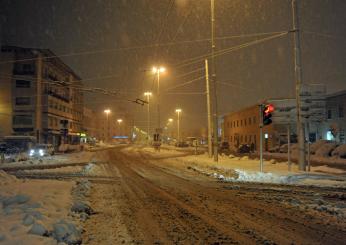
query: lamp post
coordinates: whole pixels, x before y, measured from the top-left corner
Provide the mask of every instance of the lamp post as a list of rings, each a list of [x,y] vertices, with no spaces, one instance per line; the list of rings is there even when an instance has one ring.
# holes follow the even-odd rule
[[[106,109],[105,108],[104,113],[106,113],[107,123],[107,141],[109,141],[109,115],[111,112],[111,110],[110,109]]]
[[[180,109],[176,109],[175,111],[177,114],[177,126],[178,134],[177,138],[178,140],[178,144],[180,141],[180,113],[183,111]]]
[[[150,136],[150,96],[153,94],[150,92],[145,92],[144,94],[147,98],[148,105],[147,110],[147,141],[149,144]]]
[[[157,124],[158,122],[158,128],[159,130],[161,126],[160,123],[160,90],[159,92],[160,84],[160,73],[166,72],[164,71],[167,70],[163,67],[162,66],[158,67],[153,67],[152,72],[153,70],[153,73],[157,75],[157,108],[158,120]]]

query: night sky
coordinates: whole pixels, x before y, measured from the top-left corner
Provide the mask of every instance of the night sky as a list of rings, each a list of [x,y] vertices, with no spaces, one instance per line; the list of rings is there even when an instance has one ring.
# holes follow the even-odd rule
[[[173,87],[203,76],[204,60],[188,65],[182,66],[184,61],[210,52],[210,0],[7,0],[0,0],[0,43],[4,44],[51,49],[57,55],[66,55],[61,58],[84,79],[84,85],[119,91],[119,97],[113,98],[107,96],[86,94],[88,106],[100,111],[107,107],[113,108],[120,107],[126,109],[135,114],[136,124],[145,129],[146,109],[122,99],[140,98],[145,90],[155,91],[154,77],[150,71],[153,65],[160,64],[167,68],[167,72],[161,76],[161,100],[162,122],[174,116],[175,107],[181,107],[183,111],[183,124],[184,130],[206,126],[206,115],[205,80],[201,79],[173,89]],[[222,55],[217,57],[217,68],[218,92],[219,113],[222,114],[257,103],[261,98],[294,97],[293,34],[288,34],[278,38]],[[299,6],[302,34],[303,83],[326,83],[329,92],[346,89],[346,0],[301,0]],[[217,51],[274,35],[270,34],[259,36],[239,36],[247,34],[280,32],[290,30],[292,25],[291,8],[290,0],[216,0],[216,25]]]

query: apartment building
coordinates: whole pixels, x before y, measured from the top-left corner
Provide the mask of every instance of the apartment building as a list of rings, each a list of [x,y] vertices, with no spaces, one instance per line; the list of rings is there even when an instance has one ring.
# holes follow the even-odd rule
[[[0,120],[5,123],[1,125],[3,135],[13,134],[14,135],[28,135],[35,136],[38,142],[58,145],[62,143],[79,143],[79,136],[82,129],[83,115],[83,94],[81,90],[82,85],[81,78],[69,67],[51,51],[47,49],[37,49],[12,46],[1,46],[1,60],[9,61],[4,65],[0,65],[0,71],[3,76],[0,76],[0,84],[4,84],[5,89],[1,93],[6,94],[6,100],[2,106],[6,109],[7,118],[3,115]],[[7,100],[11,98],[10,102]]]

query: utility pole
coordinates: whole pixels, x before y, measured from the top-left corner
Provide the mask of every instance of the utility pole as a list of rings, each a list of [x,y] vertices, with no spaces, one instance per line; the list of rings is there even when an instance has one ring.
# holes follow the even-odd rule
[[[158,83],[157,88],[157,106],[158,122],[158,129],[159,131],[161,127],[160,122],[160,72],[158,69],[157,74],[157,85]],[[160,133],[162,132],[158,132],[156,133]]]
[[[295,69],[295,80],[296,102],[296,119],[298,139],[298,160],[299,170],[304,171],[306,170],[305,157],[305,142],[304,127],[302,119],[301,110],[301,98],[300,98],[302,79],[301,54],[300,49],[300,37],[299,22],[298,7],[297,0],[292,0],[292,14],[293,20],[294,42],[294,47]]]
[[[146,100],[148,100],[147,111],[147,142],[149,145],[150,139],[150,95],[148,95],[148,99]]]
[[[149,144],[150,140],[150,96],[153,94],[150,92],[145,92],[144,94],[147,98],[147,144]]]
[[[215,47],[216,49],[215,42],[215,1],[211,0],[211,52],[212,73],[213,93],[213,123],[213,137],[214,135],[213,141],[213,145],[214,161],[217,162],[218,160],[218,121],[217,100],[217,88],[216,81],[215,60]]]
[[[206,86],[207,104],[208,124],[208,145],[208,153],[210,159],[212,156],[212,125],[211,112],[210,93],[210,88],[208,66],[208,61],[209,60],[205,59],[205,64],[206,82]]]

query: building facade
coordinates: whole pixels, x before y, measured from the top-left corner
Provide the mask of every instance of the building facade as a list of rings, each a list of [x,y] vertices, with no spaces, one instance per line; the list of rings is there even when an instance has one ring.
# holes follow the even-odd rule
[[[339,92],[328,95],[326,99],[326,120],[324,124],[323,133],[323,138],[329,140],[334,140],[341,143],[346,143],[345,133],[346,129],[346,90],[344,90]]]
[[[234,112],[224,116],[223,128],[223,132],[222,134],[224,138],[223,140],[228,142],[231,148],[236,149],[242,144],[253,145],[254,149],[259,150],[260,146],[260,134],[259,127],[260,119],[259,106],[255,104],[254,106],[248,107],[240,111]],[[276,133],[273,127],[273,124],[263,127],[263,132],[265,136],[263,142],[264,149],[268,149],[275,145],[277,140]]]
[[[11,98],[11,103],[6,106],[9,115],[6,120],[3,118],[7,123],[3,130],[4,134],[36,136],[38,142],[45,143],[51,143],[57,146],[63,143],[75,144],[79,143],[79,135],[82,130],[83,112],[83,94],[81,89],[82,85],[81,78],[77,75],[53,53],[49,50],[45,49],[36,49],[11,46],[1,46],[1,58],[10,61],[4,66],[0,66],[1,74],[8,74],[5,78],[1,77],[1,84],[6,84],[7,90],[2,92]]]
[[[346,143],[345,135],[346,125],[346,91],[342,91],[332,94],[326,95],[326,89],[324,85],[306,85],[302,90],[301,98],[303,122],[305,126],[305,137],[307,142],[314,142],[319,139],[332,140],[341,143]],[[264,139],[263,148],[266,150],[282,145],[288,141],[288,135],[290,135],[290,139],[293,143],[297,141],[296,130],[296,100],[291,98],[286,99],[269,99],[262,103],[267,104],[272,104],[276,110],[272,114],[272,124],[263,127]],[[230,146],[237,149],[241,144],[254,144],[256,150],[259,150],[259,136],[260,138],[259,124],[260,114],[258,104],[245,109],[225,115],[223,119],[223,132],[222,134],[223,140],[229,142]]]

